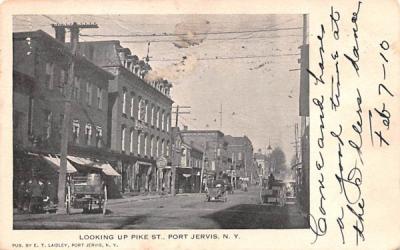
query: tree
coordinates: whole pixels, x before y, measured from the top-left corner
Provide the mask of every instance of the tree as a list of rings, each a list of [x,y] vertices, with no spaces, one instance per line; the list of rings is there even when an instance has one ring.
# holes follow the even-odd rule
[[[286,172],[286,160],[285,155],[281,148],[277,147],[271,152],[270,159],[271,167],[273,168],[274,172],[279,173]]]

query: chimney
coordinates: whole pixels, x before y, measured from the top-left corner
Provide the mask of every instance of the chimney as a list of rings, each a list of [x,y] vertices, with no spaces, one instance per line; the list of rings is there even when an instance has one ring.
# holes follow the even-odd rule
[[[65,43],[65,27],[59,26],[53,26],[55,30],[55,36],[56,40],[61,41],[59,42]]]
[[[71,41],[71,45],[74,44],[78,44],[79,40],[79,27],[77,23],[75,21],[72,25],[71,29],[70,27],[71,34],[71,38],[70,36]]]

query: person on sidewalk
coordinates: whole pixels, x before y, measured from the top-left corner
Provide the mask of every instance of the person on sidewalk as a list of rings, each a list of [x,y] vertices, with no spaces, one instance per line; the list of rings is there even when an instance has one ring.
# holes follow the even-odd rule
[[[19,183],[17,191],[17,204],[18,212],[23,213],[25,209],[27,206],[28,197],[28,193],[25,185],[25,181],[23,180]]]
[[[32,180],[29,181],[28,185],[28,189],[30,194],[29,211],[31,213],[37,212],[42,209],[41,208],[43,199],[43,183],[38,179],[36,175],[34,175],[32,179]]]

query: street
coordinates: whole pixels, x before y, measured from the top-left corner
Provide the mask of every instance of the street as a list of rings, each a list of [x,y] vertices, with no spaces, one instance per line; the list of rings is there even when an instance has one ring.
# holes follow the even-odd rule
[[[228,202],[205,202],[205,194],[181,194],[174,197],[167,197],[151,199],[121,199],[117,201],[109,200],[107,216],[100,213],[82,214],[82,210],[73,210],[71,215],[49,214],[14,214],[14,229],[257,229],[302,228],[306,227],[306,219],[301,215],[300,211],[296,205],[287,205],[283,207],[278,207],[259,204],[259,187],[251,187],[247,193],[237,189],[234,194],[228,195]]]

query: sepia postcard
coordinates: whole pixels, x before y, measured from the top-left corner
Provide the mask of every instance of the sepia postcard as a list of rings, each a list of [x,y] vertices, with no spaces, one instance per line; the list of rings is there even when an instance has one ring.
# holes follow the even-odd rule
[[[400,249],[400,231],[397,216],[400,206],[399,128],[400,32],[400,7],[397,1],[317,1],[193,1],[16,1],[4,1],[0,6],[0,72],[1,90],[0,108],[1,168],[0,249],[317,249]]]

